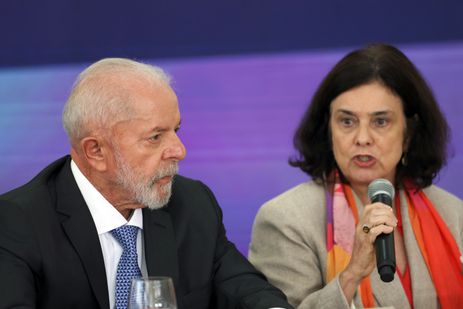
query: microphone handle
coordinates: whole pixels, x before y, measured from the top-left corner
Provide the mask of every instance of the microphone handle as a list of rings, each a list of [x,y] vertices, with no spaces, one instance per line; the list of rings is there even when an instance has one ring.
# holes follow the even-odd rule
[[[394,232],[387,234],[382,233],[376,238],[375,243],[377,266],[378,272],[382,281],[389,282],[393,280],[396,269],[395,249],[394,242]],[[392,201],[391,197],[385,194],[377,194],[372,199],[372,203],[379,202],[387,205],[392,207]]]

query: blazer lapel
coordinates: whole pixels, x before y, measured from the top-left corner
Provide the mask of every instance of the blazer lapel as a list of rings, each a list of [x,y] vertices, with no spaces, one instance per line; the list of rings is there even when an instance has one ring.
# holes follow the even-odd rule
[[[434,286],[429,272],[416,240],[409,216],[407,202],[404,194],[401,194],[401,211],[404,229],[404,240],[407,253],[408,264],[410,268],[410,272],[412,287],[413,300],[415,308],[424,308],[435,309],[439,308],[435,287]]]
[[[374,294],[375,299],[379,307],[386,306],[390,306],[396,308],[402,308],[406,309],[410,308],[409,302],[401,283],[400,279],[396,273],[393,281],[389,282],[383,282],[380,277],[378,273],[376,267],[370,275],[371,284]]]
[[[109,308],[109,301],[106,275],[103,257],[97,231],[89,210],[78,188],[69,166],[69,161],[68,161],[56,180],[56,210],[62,215],[62,219],[61,223],[66,234],[69,238],[81,260],[84,267],[92,289],[101,308]]]
[[[148,274],[151,276],[167,276],[172,278],[176,288],[178,288],[178,284],[179,276],[177,251],[174,231],[172,221],[169,213],[162,209],[158,210],[143,209],[143,229],[144,235],[145,257]]]

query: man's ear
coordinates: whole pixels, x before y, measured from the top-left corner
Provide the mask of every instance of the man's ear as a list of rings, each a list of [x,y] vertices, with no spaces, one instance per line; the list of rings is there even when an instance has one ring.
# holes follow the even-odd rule
[[[100,172],[106,171],[108,167],[108,156],[109,152],[108,150],[108,146],[101,137],[90,136],[84,138],[80,141],[80,145],[84,156],[90,166],[94,169]]]

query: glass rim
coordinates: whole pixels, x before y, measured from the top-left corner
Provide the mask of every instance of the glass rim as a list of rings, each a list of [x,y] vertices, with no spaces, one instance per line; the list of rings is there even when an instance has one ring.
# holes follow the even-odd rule
[[[142,276],[144,277],[140,277],[132,278],[132,281],[156,281],[154,280],[161,281],[168,280],[173,281],[172,278],[173,277],[165,276]]]

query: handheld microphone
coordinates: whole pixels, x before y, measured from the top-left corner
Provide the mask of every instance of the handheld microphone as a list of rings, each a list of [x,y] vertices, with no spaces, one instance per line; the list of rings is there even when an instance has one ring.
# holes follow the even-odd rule
[[[393,280],[396,269],[396,265],[394,241],[394,237],[393,233],[386,234],[382,233],[376,238],[375,243],[377,267],[381,280],[385,282],[389,282]],[[387,179],[376,179],[369,184],[368,189],[368,196],[371,202],[371,203],[380,202],[392,207],[392,202],[395,194],[393,185]]]

